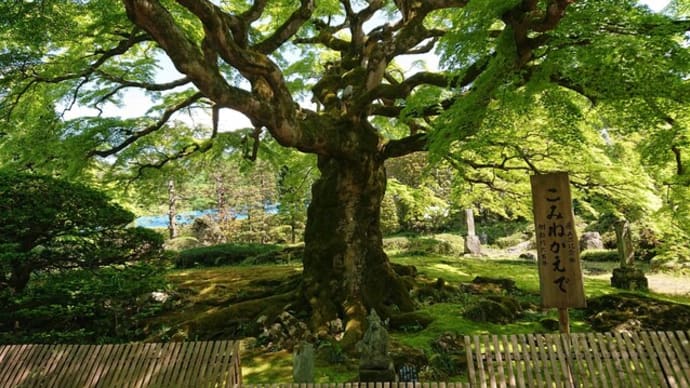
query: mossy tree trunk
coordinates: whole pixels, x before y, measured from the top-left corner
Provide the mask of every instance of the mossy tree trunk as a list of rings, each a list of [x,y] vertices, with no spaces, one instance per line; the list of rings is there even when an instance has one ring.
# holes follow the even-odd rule
[[[304,279],[304,294],[312,310],[312,319],[318,335],[324,335],[327,330],[327,322],[341,317],[347,326],[343,344],[348,347],[361,337],[365,318],[371,308],[375,308],[381,315],[387,316],[393,311],[411,311],[414,307],[407,289],[393,270],[387,256],[383,250],[380,223],[380,210],[386,187],[386,176],[383,153],[374,146],[371,151],[362,151],[350,158],[341,158],[320,156],[318,164],[321,176],[312,187],[312,201],[309,207],[305,236]]]

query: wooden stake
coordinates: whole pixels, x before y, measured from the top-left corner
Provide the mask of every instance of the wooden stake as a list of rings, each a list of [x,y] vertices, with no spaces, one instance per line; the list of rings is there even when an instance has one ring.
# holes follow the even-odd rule
[[[559,324],[560,332],[564,334],[570,334],[569,315],[568,308],[560,308],[558,309],[559,315]]]

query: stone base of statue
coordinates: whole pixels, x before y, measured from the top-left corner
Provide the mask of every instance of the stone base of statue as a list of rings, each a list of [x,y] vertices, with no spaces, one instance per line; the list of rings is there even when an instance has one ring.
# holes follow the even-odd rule
[[[628,290],[637,290],[644,291],[648,290],[648,281],[641,269],[633,267],[623,267],[613,269],[613,275],[611,278],[611,285],[616,288]]]
[[[392,361],[387,368],[383,369],[369,369],[360,367],[359,372],[359,382],[396,382],[396,375]]]

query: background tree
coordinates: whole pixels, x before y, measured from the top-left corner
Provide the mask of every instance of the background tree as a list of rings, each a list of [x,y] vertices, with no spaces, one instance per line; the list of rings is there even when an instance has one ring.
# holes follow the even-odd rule
[[[223,144],[226,134],[218,130],[218,111],[231,109],[251,119],[255,144],[266,131],[281,145],[317,155],[320,177],[313,185],[305,234],[303,295],[319,333],[326,333],[326,322],[342,316],[347,320],[346,346],[361,335],[363,319],[371,307],[385,316],[414,308],[407,291],[393,271],[382,248],[379,211],[386,184],[385,160],[429,148],[436,161],[451,153],[457,162],[479,170],[500,170],[501,160],[518,160],[527,171],[538,172],[567,166],[561,163],[539,165],[539,154],[526,153],[521,144],[512,147],[499,144],[495,137],[511,140],[511,128],[495,118],[541,114],[550,119],[534,123],[542,140],[578,151],[589,147],[578,123],[588,111],[631,101],[670,100],[682,102],[686,98],[687,50],[680,42],[688,26],[642,8],[632,1],[585,1],[555,0],[497,1],[437,0],[420,1],[342,0],[209,1],[205,0],[96,0],[70,3],[47,0],[2,4],[3,42],[2,111],[8,123],[2,132],[40,133],[43,127],[17,125],[19,111],[30,108],[31,118],[44,117],[58,135],[45,138],[66,140],[55,152],[68,151],[84,164],[84,155],[118,159],[128,149],[136,149],[135,174]],[[59,121],[60,108],[81,104],[99,108],[122,99],[123,89],[143,89],[158,102],[144,118],[121,120],[100,116]],[[166,122],[177,113],[200,105],[213,109],[213,125],[205,132],[161,146],[153,143],[162,134],[175,138]],[[426,53],[437,48],[443,53],[443,70],[402,71],[395,59],[404,55]],[[156,78],[156,63],[165,55],[182,75],[178,79],[162,81]],[[23,103],[34,96],[58,103],[48,107]],[[407,128],[406,133],[386,131],[385,122]],[[505,151],[498,160],[482,160],[500,149]],[[490,155],[475,147],[489,147]],[[651,116],[639,115],[647,123]]]

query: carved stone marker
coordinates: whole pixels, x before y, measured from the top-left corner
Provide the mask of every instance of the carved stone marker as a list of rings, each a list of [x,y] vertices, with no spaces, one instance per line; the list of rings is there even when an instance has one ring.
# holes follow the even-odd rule
[[[630,226],[627,220],[623,219],[615,222],[615,228],[617,240],[617,245],[620,261],[620,268],[613,269],[613,274],[611,278],[611,285],[616,288],[630,290],[648,290],[648,282],[644,274],[641,269],[635,267],[634,260],[634,251]]]
[[[296,383],[314,383],[314,349],[312,344],[304,343],[297,347],[296,346],[293,361],[293,381]]]
[[[615,229],[617,240],[617,249],[618,249],[621,267],[634,266],[634,251],[631,233],[630,225],[626,219],[620,219],[615,224]]]
[[[465,211],[467,226],[467,235],[465,239],[464,248],[464,252],[474,255],[479,255],[481,252],[481,242],[479,238],[475,233],[475,225],[474,220],[473,213],[472,209],[466,209]]]
[[[388,334],[375,310],[372,309],[371,314],[367,317],[368,327],[362,339],[357,345],[357,349],[360,355],[359,370],[359,382],[391,382],[395,381],[395,372],[392,359],[388,353]]]

